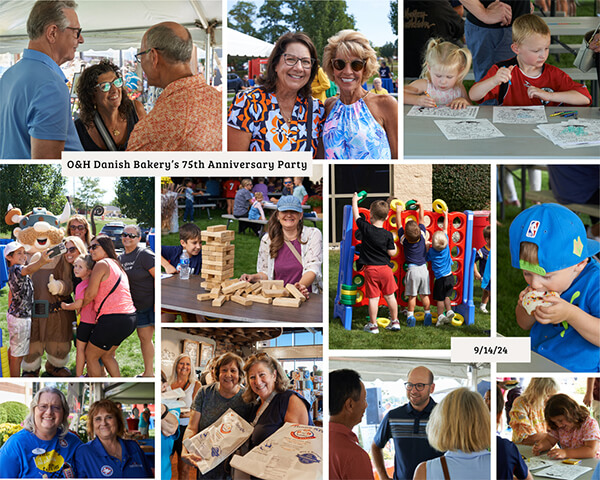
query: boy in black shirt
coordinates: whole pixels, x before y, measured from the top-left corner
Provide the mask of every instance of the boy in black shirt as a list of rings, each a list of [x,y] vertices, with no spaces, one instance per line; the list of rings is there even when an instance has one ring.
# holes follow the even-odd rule
[[[377,316],[380,296],[383,294],[390,312],[391,322],[386,328],[394,331],[401,330],[398,318],[398,306],[394,293],[398,289],[391,267],[390,258],[396,255],[397,249],[394,242],[392,233],[382,228],[389,211],[389,204],[381,200],[373,202],[370,207],[370,223],[360,217],[358,206],[358,195],[355,191],[352,199],[353,217],[358,229],[362,235],[362,241],[360,253],[357,263],[358,270],[362,270],[365,280],[365,293],[368,299],[368,307],[370,322],[364,326],[364,331],[372,333],[379,333],[377,321]]]

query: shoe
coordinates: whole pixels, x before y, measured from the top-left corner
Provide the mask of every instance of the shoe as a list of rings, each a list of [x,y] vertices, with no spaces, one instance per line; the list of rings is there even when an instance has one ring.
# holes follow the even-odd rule
[[[364,326],[363,330],[370,333],[377,334],[379,333],[378,326],[369,322]]]
[[[386,327],[384,327],[388,330],[394,331],[398,331],[401,329],[400,324],[398,320],[394,320]]]
[[[481,305],[479,308],[480,311],[486,314],[489,314],[489,312],[486,307],[486,306]]]
[[[437,320],[436,326],[438,327],[448,323],[447,317],[443,314],[439,314]]]
[[[407,326],[410,327],[415,327],[416,323],[416,318],[413,316],[409,316],[407,319]]]
[[[57,367],[49,363],[46,363],[45,369],[47,374],[53,377],[71,377],[72,375],[71,371],[66,367]]]
[[[424,317],[424,326],[431,326],[432,324],[432,317],[431,313],[426,313]]]
[[[455,316],[455,314],[452,310],[448,310],[446,314],[447,323],[450,324]]]

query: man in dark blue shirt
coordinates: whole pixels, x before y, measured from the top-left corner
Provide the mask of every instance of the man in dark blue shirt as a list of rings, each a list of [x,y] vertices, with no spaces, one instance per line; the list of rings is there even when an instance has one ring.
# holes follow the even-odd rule
[[[419,463],[441,456],[444,452],[438,452],[429,445],[425,429],[431,412],[436,404],[430,396],[434,391],[435,386],[432,372],[424,366],[418,366],[410,371],[405,384],[409,403],[389,411],[379,426],[371,448],[372,458],[381,480],[389,480],[385,467],[382,451],[389,439],[393,439],[395,455],[394,466],[394,480],[412,479],[415,470]]]

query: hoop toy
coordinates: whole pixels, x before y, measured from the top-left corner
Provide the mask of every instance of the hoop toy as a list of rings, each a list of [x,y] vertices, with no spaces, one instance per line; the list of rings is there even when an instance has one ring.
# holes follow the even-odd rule
[[[433,210],[437,213],[443,213],[449,210],[445,201],[441,199],[437,199],[433,202],[432,207],[433,205]]]
[[[363,286],[364,282],[365,282],[364,277],[365,276],[358,274],[360,275],[356,275],[353,279],[353,283],[356,287],[360,287]]]
[[[414,313],[414,316],[417,321],[423,321],[425,316],[424,312],[419,311]]]
[[[391,323],[390,319],[383,317],[378,317],[376,321],[379,327],[384,328],[385,328]]]
[[[461,326],[464,322],[464,317],[460,314],[456,313],[453,319],[452,320],[452,325],[457,327]]]
[[[362,302],[364,295],[362,291],[358,291],[356,297],[356,303],[358,303]]]
[[[391,262],[392,264],[392,272],[395,273],[398,271],[399,267],[399,265],[397,261],[392,260]]]
[[[358,201],[359,205],[366,197],[367,199],[367,192],[363,190],[364,191],[359,192],[358,195]]]
[[[389,224],[392,228],[397,228],[397,220],[396,215],[391,215],[388,220]]]
[[[393,212],[398,212],[398,209],[399,207],[401,212],[404,208],[404,203],[398,199],[393,199],[390,205],[391,210],[395,211]]]
[[[417,218],[413,215],[409,215],[411,216],[407,216],[405,220],[405,226],[407,222],[412,220],[413,221],[417,222]]]
[[[406,210],[413,210],[413,211],[418,209],[418,205],[416,200],[410,200],[406,202],[405,207]]]

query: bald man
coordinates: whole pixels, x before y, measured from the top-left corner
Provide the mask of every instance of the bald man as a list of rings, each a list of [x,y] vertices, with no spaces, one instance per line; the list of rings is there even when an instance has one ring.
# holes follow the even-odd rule
[[[443,452],[436,451],[429,445],[425,430],[430,414],[436,404],[430,396],[434,391],[435,387],[433,373],[425,367],[419,366],[411,370],[405,383],[406,391],[409,403],[389,411],[379,426],[371,448],[372,458],[381,480],[389,480],[385,467],[382,451],[389,439],[393,439],[395,453],[394,468],[394,480],[412,479],[415,470],[419,463],[441,456]]]
[[[191,34],[186,28],[176,22],[163,22],[150,28],[143,36],[140,50],[136,57],[148,79],[149,85],[159,87],[164,89],[151,112],[136,125],[130,137],[127,150],[148,151],[220,151],[222,144],[222,109],[221,94],[215,89],[207,84],[202,74],[193,75],[191,62],[193,47]]]

